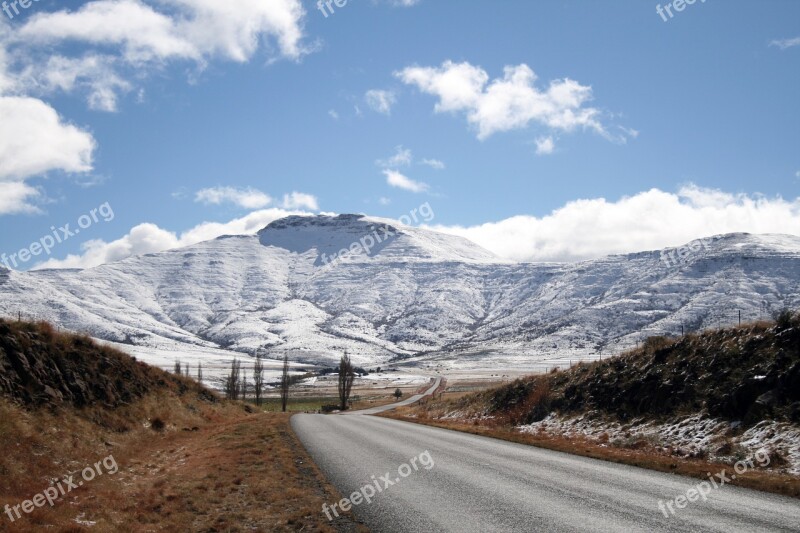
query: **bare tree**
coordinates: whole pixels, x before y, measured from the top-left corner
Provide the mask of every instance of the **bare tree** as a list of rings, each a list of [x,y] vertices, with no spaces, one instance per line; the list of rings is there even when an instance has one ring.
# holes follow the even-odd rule
[[[199,362],[198,365],[197,377],[197,381],[201,384],[203,383],[203,378],[202,363]]]
[[[186,364],[184,368],[184,375],[185,377],[189,377],[190,375],[190,365],[188,364]]]
[[[178,375],[182,375],[182,368],[181,363],[180,361],[176,359],[175,361],[174,368],[174,373]]]
[[[226,398],[233,400],[237,400],[240,392],[239,385],[240,380],[241,364],[235,357],[231,366],[230,373],[225,382],[225,388]]]
[[[289,396],[290,383],[289,368],[288,355],[284,354],[283,368],[281,382],[281,399],[282,411],[286,413],[287,409]]]
[[[338,382],[338,390],[341,410],[346,410],[350,396],[355,376],[354,368],[351,362],[349,354],[346,351],[340,360]]]
[[[240,380],[240,396],[241,400],[246,401],[247,397],[248,384],[246,370],[242,370],[242,377]]]
[[[256,401],[256,404],[260,406],[262,402],[262,394],[264,383],[262,355],[258,352],[256,355],[256,361],[254,365],[253,375],[254,389],[254,393]]]

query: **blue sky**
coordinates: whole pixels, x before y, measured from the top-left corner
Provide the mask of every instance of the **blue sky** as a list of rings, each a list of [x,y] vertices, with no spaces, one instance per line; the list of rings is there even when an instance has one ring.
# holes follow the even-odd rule
[[[675,245],[710,234],[737,231],[800,233],[800,39],[800,2],[699,0],[665,22],[656,10],[657,2],[388,0],[351,0],[325,17],[313,1],[255,0],[227,3],[210,0],[101,0],[94,2],[40,0],[11,19],[0,12],[0,251],[11,254],[107,202],[114,210],[113,221],[95,223],[67,241],[19,266],[86,266],[191,243],[223,233],[250,232],[289,212],[359,212],[396,218],[427,201],[435,209],[435,228],[467,236],[502,256],[522,260],[575,260],[612,253]]]

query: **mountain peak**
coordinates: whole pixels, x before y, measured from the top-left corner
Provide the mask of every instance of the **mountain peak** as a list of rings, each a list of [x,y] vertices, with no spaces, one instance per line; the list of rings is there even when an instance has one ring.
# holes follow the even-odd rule
[[[366,215],[358,214],[342,214],[334,216],[326,215],[292,215],[276,220],[272,222],[259,232],[259,236],[271,230],[278,230],[294,228],[363,228],[369,224]]]
[[[356,214],[341,214],[343,215],[291,216],[274,221],[257,233],[262,245],[275,247],[299,254],[316,253],[319,259],[316,264],[328,263],[327,258],[345,258],[349,261],[365,260],[379,256],[388,261],[400,262],[435,261],[458,261],[484,263],[501,263],[505,262],[478,245],[461,237],[443,234],[431,230],[399,224],[391,220]]]

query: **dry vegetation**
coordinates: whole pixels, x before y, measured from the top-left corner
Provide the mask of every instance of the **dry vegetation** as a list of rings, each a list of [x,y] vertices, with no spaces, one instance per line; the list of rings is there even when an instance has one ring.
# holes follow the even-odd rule
[[[539,422],[552,413],[563,417],[588,416],[598,423],[632,424],[644,421],[665,422],[700,413],[733,422],[730,434],[736,434],[763,420],[776,420],[796,425],[800,415],[800,315],[786,313],[775,323],[761,322],[674,339],[652,338],[642,348],[605,361],[579,365],[567,371],[529,377],[480,393],[459,395],[398,410],[385,416],[483,435],[601,459],[704,478],[707,472],[719,471],[721,461],[707,453],[689,454],[656,442],[634,438],[609,441],[608,433],[596,438],[541,431],[521,432],[517,426]],[[800,477],[776,471],[752,470],[734,480],[738,485],[800,497]],[[782,466],[783,456],[771,455],[771,467]]]
[[[348,516],[330,524],[321,512],[323,502],[337,501],[342,497],[327,483],[292,432],[287,413],[257,413],[240,403],[223,401],[191,380],[144,367],[119,352],[106,351],[91,344],[89,350],[101,350],[115,368],[138,369],[155,385],[115,407],[96,404],[76,407],[70,403],[26,405],[6,393],[0,400],[0,507],[17,505],[41,492],[53,483],[113,455],[119,472],[100,476],[69,493],[52,507],[46,505],[12,523],[4,512],[0,516],[0,531],[21,532],[48,530],[57,532],[182,531],[365,531]],[[64,346],[74,346],[74,336],[43,332]],[[25,326],[25,331],[38,333],[39,326]],[[90,384],[91,369],[83,374]]]

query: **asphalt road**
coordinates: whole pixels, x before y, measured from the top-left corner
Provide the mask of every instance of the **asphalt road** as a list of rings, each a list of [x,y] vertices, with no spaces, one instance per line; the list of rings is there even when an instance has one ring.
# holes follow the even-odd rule
[[[297,415],[291,419],[295,431],[325,474],[345,496],[369,485],[361,494],[375,493],[369,504],[362,500],[353,510],[373,531],[380,532],[547,532],[710,531],[717,532],[800,531],[800,500],[728,486],[710,489],[706,502],[701,498],[680,510],[672,503],[675,514],[665,518],[657,505],[685,494],[700,481],[457,432],[369,416]]]
[[[436,378],[434,384],[424,392],[420,394],[414,395],[405,400],[400,401],[395,403],[363,410],[353,411],[346,411],[339,414],[344,415],[367,415],[379,413],[394,409],[398,407],[409,405],[415,403],[424,397],[433,394],[434,392],[439,386],[441,382],[441,378]]]

